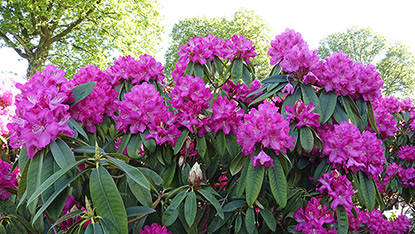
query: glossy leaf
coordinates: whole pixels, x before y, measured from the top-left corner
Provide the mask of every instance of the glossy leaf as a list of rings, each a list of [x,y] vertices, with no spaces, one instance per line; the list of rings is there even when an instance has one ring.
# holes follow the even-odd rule
[[[311,102],[314,104],[315,108],[313,112],[320,114],[320,117],[322,114],[321,107],[319,99],[316,94],[315,90],[314,89],[311,85],[307,85],[301,84],[301,90],[304,103],[307,105]]]
[[[247,86],[249,90],[251,87],[252,82],[252,78],[250,73],[247,67],[245,66],[243,66],[242,76],[242,80]]]
[[[127,177],[127,180],[128,186],[130,189],[135,198],[139,201],[141,205],[148,207],[152,207],[152,197],[150,191],[150,190],[144,188],[129,177]]]
[[[239,81],[242,77],[243,69],[243,63],[241,58],[237,58],[233,60],[232,64],[231,77],[234,84],[240,83],[239,82]]]
[[[293,94],[292,95],[288,95],[285,99],[283,104],[281,108],[282,112],[282,116],[283,115],[285,119],[287,116],[285,112],[286,108],[287,105],[291,107],[295,104],[295,102],[301,98],[301,91],[298,89],[293,89],[295,90]]]
[[[132,207],[127,207],[126,209],[127,217],[132,217],[144,215],[149,214],[156,212],[157,211],[149,207],[143,206],[134,206]]]
[[[218,150],[218,152],[222,157],[225,153],[226,147],[226,138],[225,133],[221,130],[220,129],[217,133],[216,137],[216,141]]]
[[[262,101],[270,97],[285,87],[286,83],[282,83],[284,84],[279,84],[271,90],[262,94],[262,95],[258,97],[249,104],[250,106],[254,104]],[[269,85],[268,87],[270,87]]]
[[[310,153],[314,146],[314,139],[313,134],[311,130],[308,126],[302,126],[300,129],[300,141],[301,145],[305,151],[305,152]]]
[[[245,164],[249,157],[247,156],[241,155],[243,154],[238,154],[232,161],[230,165],[230,172],[232,176],[233,176],[241,170]]]
[[[186,213],[185,214],[185,219],[187,223],[189,226],[190,227],[192,226],[195,220],[196,216],[197,209],[196,196],[194,192],[195,191],[190,191],[187,196],[185,202],[184,209]]]
[[[26,181],[27,181],[26,187],[27,197],[32,197],[33,195],[33,199],[29,200],[27,203],[27,205],[29,212],[33,214],[37,205],[38,197],[40,194],[36,193],[37,189],[42,183],[41,179],[43,161],[45,152],[45,150],[42,150],[35,154],[35,155],[30,161],[30,165],[29,165],[27,177]]]
[[[348,233],[349,225],[348,217],[345,208],[342,206],[344,205],[338,205],[336,210],[337,216],[338,225],[337,232],[339,234],[346,234]]]
[[[202,189],[196,190],[204,197],[213,205],[217,212],[220,218],[221,216],[222,220],[224,217],[224,213],[221,206],[220,205],[218,201],[212,193],[204,188],[200,188]]]
[[[185,128],[179,137],[173,149],[175,155],[179,153],[182,148],[183,145],[189,133],[189,130],[186,128]]]
[[[226,212],[230,212],[241,207],[246,205],[246,201],[244,200],[235,200],[233,201],[232,201],[228,203],[223,207],[223,211]]]
[[[255,228],[256,228],[255,221],[255,212],[253,208],[249,207],[246,212],[245,217],[245,223],[246,229],[248,233],[253,233]]]
[[[320,120],[321,123],[324,123],[328,121],[334,112],[336,106],[337,100],[337,95],[333,92],[335,91],[326,92],[323,90],[319,98],[322,111],[322,114]]]
[[[204,73],[202,65],[198,63],[195,63],[194,66],[194,76],[197,77],[198,77],[203,80],[204,77]]]
[[[260,213],[268,227],[269,227],[271,231],[275,232],[276,230],[276,222],[275,218],[270,210],[264,209],[259,209]]]
[[[97,82],[88,82],[79,85],[73,88],[72,91],[74,99],[74,102],[70,104],[71,107],[88,96],[94,89]]]
[[[207,150],[207,145],[205,136],[201,136],[203,137],[196,137],[196,147],[198,151],[198,154],[203,158],[205,157]]]
[[[62,140],[58,138],[59,139],[53,140],[51,141],[50,146],[52,153],[56,163],[58,164],[60,168],[63,168],[75,162],[75,158],[73,153],[69,146]]]
[[[370,102],[367,102],[367,109],[368,119],[371,126],[375,132],[379,135],[380,135],[375,119],[373,108]]]
[[[184,190],[179,193],[178,193],[164,212],[162,216],[162,221],[163,225],[168,226],[169,226],[174,223],[178,216],[178,208],[179,206],[185,198],[187,194],[185,190]]]
[[[264,177],[265,169],[265,167],[261,166],[258,168],[254,168],[252,164],[253,163],[250,163],[248,168],[246,182],[245,186],[246,194],[246,201],[248,205],[248,206],[252,206],[255,201],[257,198],[261,190]]]
[[[293,79],[287,76],[283,75],[275,75],[271,76],[261,81],[262,84],[271,84],[285,82],[289,82],[289,81],[293,80]]]
[[[163,181],[163,187],[169,187],[172,182],[173,181],[176,170],[176,163],[173,163],[173,164],[166,167],[165,168],[162,175]]]
[[[115,166],[126,173],[128,177],[135,181],[137,183],[142,187],[147,190],[150,190],[150,186],[148,181],[147,179],[141,171],[134,167],[127,164],[120,160],[110,158],[106,159]]]
[[[140,158],[139,151],[140,153],[141,147],[142,142],[140,136],[136,134],[133,135],[132,134],[129,143],[128,141],[127,150],[128,156],[132,158],[136,159]]]
[[[279,157],[275,157],[273,161],[274,167],[271,167],[267,169],[268,176],[271,190],[274,197],[280,207],[284,208],[287,204],[287,191],[288,189],[287,180],[282,166]]]

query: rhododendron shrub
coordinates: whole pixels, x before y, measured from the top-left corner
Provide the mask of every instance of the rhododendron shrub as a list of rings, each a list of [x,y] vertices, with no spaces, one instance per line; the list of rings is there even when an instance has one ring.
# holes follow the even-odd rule
[[[415,151],[414,128],[415,110],[411,100],[381,96],[382,80],[374,66],[355,62],[340,50],[325,58],[318,58],[316,50],[311,50],[298,32],[288,29],[270,42],[270,64],[274,66],[268,77],[257,77],[256,66],[250,62],[257,55],[250,39],[240,35],[222,39],[211,35],[190,38],[178,51],[179,60],[172,74],[163,74],[163,65],[147,54],[139,57],[122,56],[104,71],[93,65],[84,66],[72,79],[65,78],[65,73],[52,65],[37,73],[23,85],[16,85],[21,92],[15,99],[16,113],[8,125],[11,146],[21,150],[17,162],[0,164],[0,204],[0,233],[87,233],[402,233],[408,232],[411,223],[407,216],[395,214],[390,220],[383,214],[397,205],[413,207],[415,191]],[[11,105],[10,94],[1,94],[3,104]]]

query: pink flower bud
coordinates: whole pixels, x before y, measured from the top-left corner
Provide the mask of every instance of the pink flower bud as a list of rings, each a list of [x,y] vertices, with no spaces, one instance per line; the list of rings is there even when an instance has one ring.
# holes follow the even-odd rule
[[[202,172],[198,163],[196,162],[191,169],[188,176],[188,181],[189,185],[191,185],[196,190],[200,188],[200,184],[203,178]]]

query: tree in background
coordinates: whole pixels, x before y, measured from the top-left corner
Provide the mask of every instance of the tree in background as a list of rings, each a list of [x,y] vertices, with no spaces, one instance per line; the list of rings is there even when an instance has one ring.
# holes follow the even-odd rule
[[[75,73],[75,69],[90,63],[105,68],[112,59],[110,54],[116,52],[138,56],[143,53],[155,53],[155,49],[160,41],[160,36],[163,29],[159,22],[158,4],[156,0],[140,0],[136,1],[128,0],[110,0],[106,1],[96,0],[81,1],[69,0],[57,0],[53,1],[43,0],[36,1],[26,0],[9,0],[1,2],[0,15],[0,47],[11,47],[23,58],[28,60],[27,79],[38,70],[42,70],[48,62],[66,70],[67,74],[71,75]]]
[[[164,74],[170,74],[174,69],[178,59],[177,51],[179,51],[180,45],[186,45],[189,38],[196,36],[200,37],[205,36],[209,33],[216,37],[230,40],[233,35],[244,35],[247,39],[252,41],[258,56],[252,60],[252,63],[260,73],[257,74],[257,78],[262,79],[266,77],[270,71],[269,58],[267,54],[271,38],[271,28],[255,11],[247,10],[242,8],[235,12],[233,19],[229,20],[223,17],[208,18],[204,17],[197,17],[184,19],[175,24],[170,34],[171,40],[165,56],[166,61],[165,64],[166,69]]]
[[[383,94],[387,96],[393,95],[400,96],[409,96],[415,87],[415,58],[408,47],[398,42],[391,42],[383,36],[374,32],[369,28],[362,28],[352,27],[343,32],[334,33],[321,40],[318,50],[318,54],[323,58],[329,56],[334,52],[340,50],[349,55],[351,59],[366,64],[374,64],[379,72],[384,81]]]

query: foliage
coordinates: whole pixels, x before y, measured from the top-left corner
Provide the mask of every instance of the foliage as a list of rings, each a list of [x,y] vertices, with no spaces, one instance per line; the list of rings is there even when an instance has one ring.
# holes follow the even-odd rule
[[[406,233],[412,222],[404,214],[388,221],[382,214],[399,203],[413,207],[415,195],[415,107],[410,99],[399,100],[393,97],[382,97],[380,92],[383,82],[374,66],[355,62],[339,51],[324,61],[319,59],[317,52],[310,50],[298,32],[288,29],[273,39],[268,53],[274,65],[268,77],[260,82],[252,79],[255,71],[249,61],[256,55],[251,42],[241,35],[224,41],[211,35],[192,39],[187,45],[181,46],[172,84],[166,84],[162,65],[149,55],[142,55],[138,60],[131,57],[121,57],[103,71],[91,65],[83,67],[73,80],[64,79],[64,72],[51,65],[18,87],[23,92],[16,97],[17,112],[9,126],[10,145],[21,150],[18,160],[11,165],[5,163],[0,173],[0,188],[9,192],[0,202],[0,233],[153,233],[337,233]],[[20,183],[16,184],[17,165],[21,173]]]
[[[0,11],[0,30],[1,46],[11,47],[23,58],[28,60],[29,65],[26,78],[31,78],[35,71],[44,69],[45,64],[52,63],[65,70],[69,76],[75,74],[76,69],[91,63],[103,68],[109,65],[111,54],[115,51],[125,54],[129,54],[137,56],[143,53],[154,53],[157,45],[159,44],[162,28],[159,24],[158,4],[155,0],[125,1],[98,1],[94,0],[82,1],[48,1],[44,0],[35,2],[26,0],[21,1],[14,0],[10,1],[2,1]]]
[[[397,42],[391,42],[383,36],[373,31],[369,28],[362,28],[352,27],[343,32],[338,32],[330,35],[320,41],[319,49],[319,55],[323,58],[330,56],[334,52],[341,50],[346,54],[349,54],[350,58],[356,61],[366,64],[374,64],[384,80],[383,92],[385,96],[398,95],[410,96],[412,91],[415,90],[415,58],[409,47]]]
[[[270,34],[271,28],[260,16],[253,11],[250,11],[242,8],[236,11],[232,19],[227,19],[223,17],[210,18],[200,17],[189,18],[182,20],[175,24],[170,34],[171,40],[165,55],[166,64],[165,65],[166,69],[165,74],[168,75],[173,71],[178,58],[177,52],[179,51],[180,45],[184,45],[187,44],[188,39],[194,36],[201,37],[211,34],[216,37],[221,38],[230,38],[234,35],[243,35],[248,39],[252,41],[255,46],[255,50],[259,55],[252,61],[255,67],[258,72],[257,77],[262,80],[270,72],[269,59],[266,53],[271,36]]]

